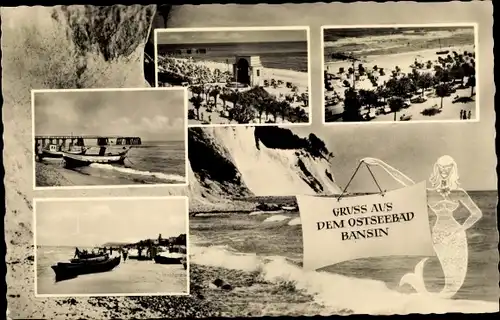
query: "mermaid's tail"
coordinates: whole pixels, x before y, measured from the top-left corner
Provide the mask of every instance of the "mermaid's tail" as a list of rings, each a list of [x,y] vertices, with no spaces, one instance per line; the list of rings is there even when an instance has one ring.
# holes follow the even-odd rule
[[[413,273],[408,273],[403,276],[400,281],[399,286],[404,286],[402,285],[407,284],[414,288],[415,291],[420,294],[425,294],[430,295],[431,293],[427,291],[424,280],[423,276],[423,272],[424,266],[428,258],[424,258],[417,264]]]

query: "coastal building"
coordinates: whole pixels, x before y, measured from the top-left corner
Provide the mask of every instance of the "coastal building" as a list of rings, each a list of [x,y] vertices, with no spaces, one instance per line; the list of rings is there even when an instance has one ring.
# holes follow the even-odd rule
[[[239,56],[235,56],[235,61],[233,65],[233,74],[237,82],[246,84],[250,86],[262,86],[262,75],[263,67],[259,56],[241,56],[237,55]]]

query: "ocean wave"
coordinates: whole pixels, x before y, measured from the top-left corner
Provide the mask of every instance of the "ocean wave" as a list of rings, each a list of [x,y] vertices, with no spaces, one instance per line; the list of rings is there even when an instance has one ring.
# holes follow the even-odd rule
[[[114,166],[109,164],[103,164],[95,163],[90,165],[92,167],[102,169],[112,170],[120,172],[129,174],[146,176],[158,178],[163,180],[172,181],[182,182],[186,182],[186,177],[180,175],[174,174],[168,174],[156,172],[144,171],[136,170],[131,168],[119,167]]]
[[[314,297],[315,302],[321,305],[324,309],[322,313],[337,313],[341,310],[351,309],[354,313],[386,315],[394,314],[459,312],[468,313],[497,312],[500,308],[497,303],[482,301],[442,299],[414,294],[401,293],[388,288],[384,282],[376,280],[354,278],[322,271],[307,271],[286,257],[278,256],[258,256],[254,254],[246,254],[240,253],[227,246],[221,246],[199,247],[195,245],[190,248],[191,254],[190,261],[196,264],[250,272],[259,272],[265,281],[278,284],[284,282],[293,283],[296,289],[303,290]]]
[[[301,225],[301,221],[300,217],[297,217],[293,219],[288,222],[289,227],[290,226]]]
[[[262,222],[270,222],[283,221],[287,219],[290,219],[290,216],[280,215],[274,215],[270,217],[269,217]]]
[[[282,210],[275,210],[273,211],[256,211],[249,213],[249,216],[259,215],[266,214],[272,214],[285,212]]]

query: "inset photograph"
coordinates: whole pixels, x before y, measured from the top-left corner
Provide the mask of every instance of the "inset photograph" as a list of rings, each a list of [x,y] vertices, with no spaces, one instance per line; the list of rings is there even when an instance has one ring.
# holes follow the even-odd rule
[[[256,27],[252,28],[211,28],[155,29],[157,80],[158,87],[181,86],[187,87],[189,91],[188,123],[190,126],[251,124],[272,125],[277,123],[298,124],[308,124],[310,120],[309,95],[310,80],[309,51],[309,27]]]
[[[143,197],[141,198],[101,198],[35,199],[34,214],[35,260],[35,295],[50,296],[135,295],[189,295],[188,220],[188,197]]]
[[[344,28],[332,27],[323,27],[324,53],[324,119],[326,123],[339,122],[358,122],[433,121],[479,121],[479,113],[476,92],[476,25],[437,26],[428,25],[416,26],[364,26]]]
[[[99,89],[65,90],[32,90],[34,153],[34,189],[51,188],[94,188],[114,186],[149,185],[187,185],[187,92],[185,88],[149,88],[145,89]]]

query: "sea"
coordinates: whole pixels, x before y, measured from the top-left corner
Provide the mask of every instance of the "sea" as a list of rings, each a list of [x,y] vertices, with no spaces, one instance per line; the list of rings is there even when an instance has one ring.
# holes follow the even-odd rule
[[[335,42],[330,42],[329,46],[325,46],[324,51],[325,62],[336,61],[330,57],[332,53],[344,53],[349,52],[361,57],[368,56],[374,56],[394,54],[433,49],[463,46],[470,46],[474,45],[474,35],[473,30],[469,33],[464,33],[448,34],[440,38],[434,37],[421,37],[419,36],[399,34],[399,36],[394,38],[390,37],[382,38],[374,40],[369,37],[360,36],[344,41],[342,38]],[[335,31],[330,29],[331,36],[335,36]],[[325,35],[325,42],[327,41],[328,35]]]
[[[116,184],[181,184],[186,183],[187,179],[186,164],[186,150],[185,141],[143,141],[142,145],[134,146],[129,152],[124,164],[123,165],[113,164],[92,164],[87,167],[76,168],[70,170],[86,175],[89,181],[93,177],[101,179],[111,180]]]
[[[157,264],[153,261],[121,260],[120,264],[111,271],[100,273],[81,275],[73,279],[56,282],[54,273],[50,266],[60,262],[67,261],[73,257],[75,248],[64,246],[38,246],[36,254],[36,274],[37,294],[42,295],[102,295],[117,294],[126,295],[149,294],[188,294],[188,274],[182,265],[167,265]]]
[[[399,281],[403,275],[414,270],[415,266],[424,257],[401,257],[397,256],[360,259],[344,262],[315,271],[302,271],[302,234],[299,212],[258,214],[241,213],[195,216],[190,218],[190,238],[194,246],[191,250],[192,256],[190,262],[251,272],[258,271],[268,280],[273,281],[280,279],[293,283],[296,288],[314,296],[315,301],[321,306],[317,311],[350,309],[355,313],[407,313],[413,305],[413,312],[426,312],[426,308],[434,308],[432,312],[444,306],[444,302],[436,300],[433,307],[427,302],[412,300],[412,288],[399,287]],[[496,208],[497,204],[497,191],[485,191],[483,192],[470,192],[469,195],[482,211],[483,218],[467,231],[469,250],[469,261],[467,277],[463,286],[453,299],[459,309],[468,305],[462,301],[478,300],[481,307],[475,305],[470,308],[498,308],[499,295],[498,280],[498,240]],[[427,290],[431,292],[439,292],[444,284],[444,276],[439,262],[436,257],[430,257],[425,266],[424,274]],[[455,219],[462,224],[469,214],[466,208],[461,205],[454,213]],[[435,216],[430,212],[430,225],[434,224]],[[447,307],[454,302],[448,300]],[[275,202],[279,202],[279,198],[274,198]]]
[[[269,42],[247,43],[199,44],[193,45],[195,48],[207,48],[207,53],[202,55],[186,55],[186,57],[191,57],[196,61],[211,61],[230,64],[232,66],[236,55],[255,55],[260,56],[261,63],[264,67],[290,70],[304,72],[308,72],[308,46],[306,41],[295,41],[291,42]],[[159,55],[163,54],[168,51],[186,48],[186,45],[164,44],[159,46]]]

